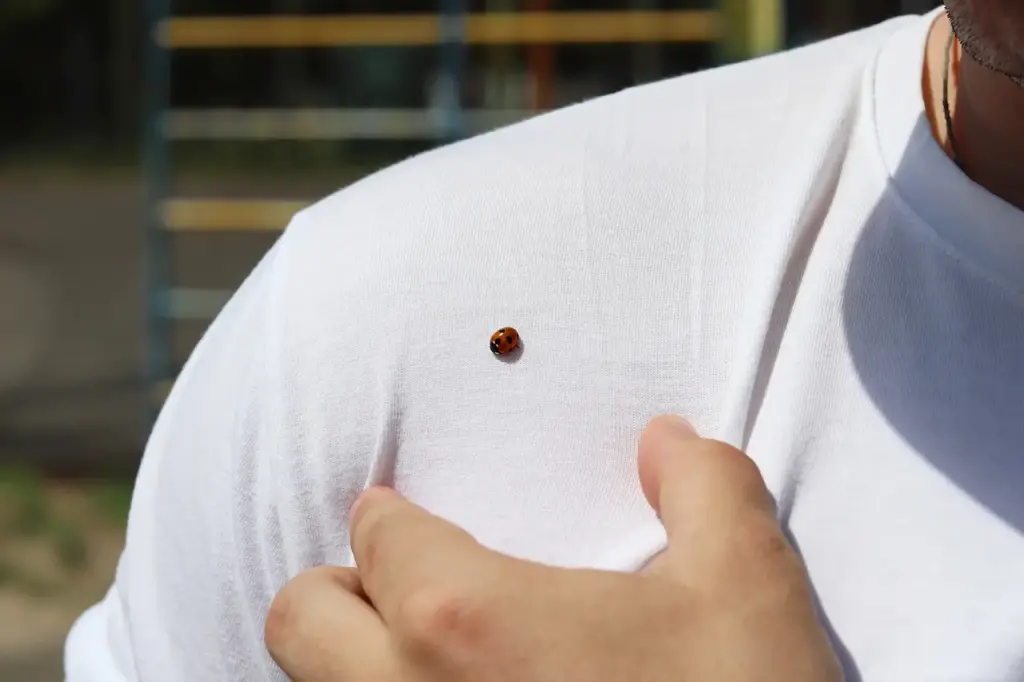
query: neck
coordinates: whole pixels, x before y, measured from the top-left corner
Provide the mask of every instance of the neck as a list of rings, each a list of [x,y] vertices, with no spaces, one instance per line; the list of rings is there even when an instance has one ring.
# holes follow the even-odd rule
[[[949,97],[957,150],[963,162],[964,169],[973,181],[1017,207],[1024,208],[1024,88],[1007,77],[984,67],[954,45],[958,56],[951,61],[960,67],[950,75]],[[931,102],[931,110],[938,113],[937,138],[950,154],[952,150],[943,119],[941,80],[944,72],[946,48],[951,29],[943,15],[933,28],[928,53],[928,72],[925,82],[930,82],[931,98],[939,97],[939,102]]]

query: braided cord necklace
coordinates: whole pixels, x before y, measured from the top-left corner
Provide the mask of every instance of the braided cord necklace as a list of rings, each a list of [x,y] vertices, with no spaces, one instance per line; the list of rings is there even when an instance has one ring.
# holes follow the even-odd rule
[[[949,143],[954,163],[962,170],[964,170],[964,163],[958,147],[952,118],[949,91],[949,85],[952,57],[956,39],[955,33],[951,32],[947,44],[945,52],[943,83],[943,110]]]

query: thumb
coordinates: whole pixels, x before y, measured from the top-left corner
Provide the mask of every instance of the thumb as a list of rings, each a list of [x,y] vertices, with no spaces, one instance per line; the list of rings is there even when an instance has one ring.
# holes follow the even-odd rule
[[[667,562],[669,572],[690,582],[737,580],[736,570],[746,570],[764,574],[764,560],[780,561],[790,571],[795,556],[776,520],[774,502],[755,463],[741,451],[721,442],[701,438],[689,423],[677,416],[660,416],[651,421],[642,434],[639,446],[639,472],[644,494],[661,519],[669,538],[669,547],[658,568],[660,573]]]

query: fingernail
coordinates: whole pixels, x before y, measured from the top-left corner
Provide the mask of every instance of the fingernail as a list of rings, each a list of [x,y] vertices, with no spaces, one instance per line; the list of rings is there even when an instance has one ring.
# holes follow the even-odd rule
[[[368,495],[385,494],[394,494],[394,491],[384,486],[371,486],[363,491],[356,499],[351,506],[349,510],[349,519],[352,519],[355,515],[359,506],[362,504]]]
[[[699,437],[699,434],[689,421],[677,415],[666,415],[665,421],[674,436],[682,440],[690,440]]]

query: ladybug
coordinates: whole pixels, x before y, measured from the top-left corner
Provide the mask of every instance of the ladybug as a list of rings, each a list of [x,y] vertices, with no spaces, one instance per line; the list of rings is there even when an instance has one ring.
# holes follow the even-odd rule
[[[514,328],[506,327],[499,330],[492,335],[489,346],[491,351],[498,356],[506,355],[514,351],[519,345],[519,334]]]

